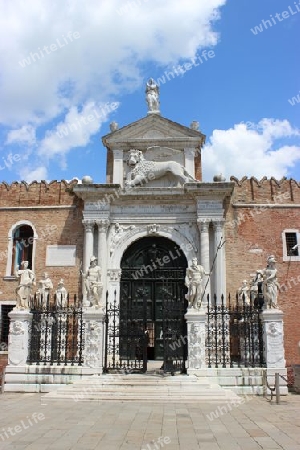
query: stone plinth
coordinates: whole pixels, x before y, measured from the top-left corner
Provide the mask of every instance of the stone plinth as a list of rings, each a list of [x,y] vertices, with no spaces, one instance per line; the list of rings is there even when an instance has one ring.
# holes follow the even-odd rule
[[[185,318],[187,322],[187,326],[188,334],[187,334],[189,354],[188,355],[187,370],[188,374],[195,373],[201,369],[206,368],[205,355],[205,334],[206,314],[204,310],[188,309],[187,313],[185,314]]]
[[[31,329],[32,315],[29,310],[15,310],[15,309],[8,314],[10,321],[8,344],[8,365],[19,366],[26,364],[28,358],[30,337],[31,333]]]
[[[281,375],[280,380],[280,395],[287,395],[287,382],[284,380],[287,379],[287,373],[284,349],[283,315],[282,311],[278,309],[265,309],[261,315],[263,326],[264,352],[264,356],[267,369],[266,373],[268,382],[270,386],[274,386],[275,382],[275,373],[279,373]]]
[[[104,313],[102,308],[89,307],[84,310],[83,314],[83,318],[85,330],[85,337],[84,360],[84,367],[94,368],[96,373],[102,373],[103,365],[104,334]]]
[[[267,309],[262,312],[261,317],[263,324],[264,347],[266,367],[270,368],[281,368],[285,367],[284,347],[283,324],[283,311],[276,309]]]

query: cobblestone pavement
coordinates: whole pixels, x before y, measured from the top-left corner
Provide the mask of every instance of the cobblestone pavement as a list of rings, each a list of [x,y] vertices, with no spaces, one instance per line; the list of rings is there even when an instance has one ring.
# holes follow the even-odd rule
[[[250,450],[271,449],[300,450],[300,395],[290,394],[282,399],[280,405],[260,397],[243,397],[243,403],[212,403],[186,404],[138,402],[97,402],[53,401],[43,405],[40,394],[18,394],[6,393],[0,396],[0,449],[55,450],[88,450],[92,449],[111,450],[194,450],[198,449],[213,450]]]

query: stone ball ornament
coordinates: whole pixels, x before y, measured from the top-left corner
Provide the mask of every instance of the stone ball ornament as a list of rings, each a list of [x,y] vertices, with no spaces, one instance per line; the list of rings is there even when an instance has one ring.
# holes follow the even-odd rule
[[[82,180],[82,184],[93,184],[93,180],[91,176],[87,175],[83,176]]]

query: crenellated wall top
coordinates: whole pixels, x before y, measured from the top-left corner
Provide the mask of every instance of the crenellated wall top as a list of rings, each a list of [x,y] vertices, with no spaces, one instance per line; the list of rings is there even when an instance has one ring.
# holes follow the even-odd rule
[[[292,178],[288,180],[285,176],[282,179],[278,180],[273,177],[270,178],[264,177],[259,180],[253,176],[249,178],[245,176],[243,178],[239,179],[232,175],[229,180],[235,183],[232,199],[233,203],[259,203],[270,202],[284,204],[282,203],[300,204],[300,182]]]

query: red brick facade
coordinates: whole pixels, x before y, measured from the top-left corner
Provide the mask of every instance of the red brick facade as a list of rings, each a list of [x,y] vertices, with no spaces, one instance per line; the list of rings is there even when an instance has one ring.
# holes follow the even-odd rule
[[[0,196],[1,200],[0,207],[1,221],[0,248],[1,300],[15,300],[16,280],[3,280],[6,274],[8,243],[8,237],[9,231],[17,222],[30,221],[35,228],[38,236],[36,244],[35,263],[36,280],[40,279],[47,270],[55,288],[60,278],[65,278],[65,283],[72,295],[78,292],[78,276],[82,259],[83,249],[82,201],[72,194],[72,186],[78,182],[74,181],[70,183],[54,181],[48,184],[43,182],[39,183],[35,182],[29,185],[25,183],[14,183],[10,185],[0,183]],[[46,251],[47,245],[76,245],[76,267],[46,267]]]
[[[282,232],[287,229],[300,229],[300,184],[294,180],[288,180],[284,179],[280,181],[265,178],[259,181],[254,178],[238,180],[232,176],[231,181],[236,182],[232,198],[226,214],[226,244],[227,292],[235,293],[244,278],[249,280],[249,274],[266,267],[267,255],[274,254],[276,258],[277,276],[281,287],[278,299],[279,307],[284,312],[285,354],[287,366],[300,363],[300,357],[298,353],[297,346],[300,336],[300,317],[299,313],[300,303],[299,289],[300,285],[300,261],[283,261],[283,245]]]

